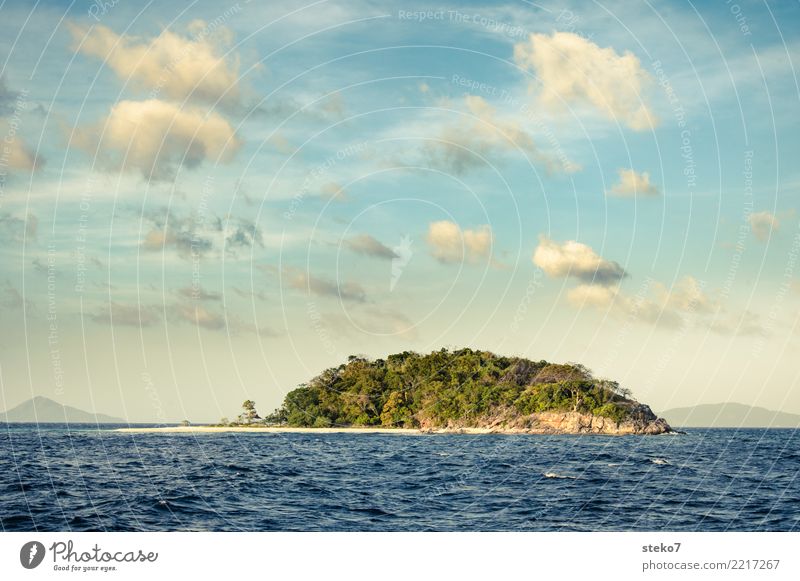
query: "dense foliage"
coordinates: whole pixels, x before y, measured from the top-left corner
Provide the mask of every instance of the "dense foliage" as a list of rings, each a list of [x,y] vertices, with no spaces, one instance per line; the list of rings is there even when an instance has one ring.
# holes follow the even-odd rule
[[[498,356],[490,352],[465,349],[450,351],[444,349],[423,355],[408,351],[372,361],[352,355],[347,363],[324,371],[318,376],[287,394],[282,407],[266,418],[268,422],[301,427],[357,426],[432,427],[479,425],[494,417],[522,416],[545,411],[574,411],[607,417],[619,422],[625,418],[631,405],[630,394],[615,382],[594,378],[588,369],[579,364],[554,364],[543,361],[534,362],[523,358]]]

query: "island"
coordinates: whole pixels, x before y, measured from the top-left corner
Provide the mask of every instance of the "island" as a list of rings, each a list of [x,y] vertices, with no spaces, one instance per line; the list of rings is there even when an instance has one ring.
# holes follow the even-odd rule
[[[346,363],[330,368],[287,394],[281,407],[263,419],[257,414],[253,400],[244,401],[242,414],[233,423],[224,418],[218,426],[189,426],[159,429],[163,431],[240,431],[258,429],[277,431],[349,431],[388,433],[498,433],[521,434],[663,434],[675,433],[665,420],[656,416],[648,406],[633,399],[631,392],[612,380],[596,378],[585,366],[577,363],[560,364],[498,355],[488,351],[465,348],[456,350],[443,349],[426,354],[407,351],[379,359],[351,356]]]

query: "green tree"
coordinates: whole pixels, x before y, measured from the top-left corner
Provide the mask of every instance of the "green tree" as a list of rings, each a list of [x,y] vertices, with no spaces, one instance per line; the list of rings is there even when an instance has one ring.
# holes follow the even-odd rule
[[[393,427],[397,426],[402,427],[410,426],[414,424],[413,414],[412,414],[406,394],[400,391],[392,391],[383,407],[380,417],[382,425]]]
[[[617,420],[626,417],[633,403],[629,391],[620,388],[615,381],[595,379],[588,368],[576,363],[558,364],[513,357],[502,357],[490,352],[465,348],[453,351],[443,349],[424,355],[409,351],[374,360],[361,356],[351,356],[346,363],[330,368],[288,393],[281,407],[269,416],[269,421],[294,426],[414,426],[435,427],[451,425],[469,426],[504,418],[512,420],[517,416],[552,411],[592,413]],[[247,408],[244,421],[249,421]]]
[[[256,405],[254,401],[248,399],[243,402],[242,407],[243,411],[240,417],[242,419],[242,423],[248,424],[260,419],[261,419],[258,414],[256,410]]]

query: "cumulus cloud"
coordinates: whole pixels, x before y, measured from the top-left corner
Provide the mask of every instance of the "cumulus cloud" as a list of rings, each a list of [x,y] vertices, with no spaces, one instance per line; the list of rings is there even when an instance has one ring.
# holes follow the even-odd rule
[[[490,104],[480,96],[466,95],[461,106],[474,120],[462,119],[456,124],[446,126],[434,141],[428,143],[425,147],[428,163],[433,167],[460,175],[486,164],[486,160],[493,162],[498,155],[523,152],[542,165],[549,171],[563,171],[570,173],[580,170],[580,166],[567,159],[556,160],[540,150],[529,133],[522,129],[517,121],[512,121],[501,118]]]
[[[149,91],[151,96],[163,95],[168,98],[181,101],[189,99],[211,103],[224,102],[236,102],[240,99],[239,76],[239,61],[237,57],[226,59],[224,55],[230,40],[229,34],[222,26],[209,34],[205,22],[197,20],[189,25],[189,36],[182,36],[168,30],[153,38],[143,38],[117,34],[108,27],[100,25],[89,27],[69,24],[73,39],[73,50],[100,59],[117,74],[120,79]]]
[[[780,223],[777,217],[773,214],[767,211],[761,211],[763,212],[751,213],[748,218],[752,232],[758,240],[765,241],[769,238],[772,232],[777,232],[780,227]]]
[[[318,277],[297,268],[288,267],[283,269],[286,283],[289,287],[323,297],[337,297],[344,301],[359,303],[365,303],[367,299],[365,289],[357,283],[353,282],[335,282],[322,277]]]
[[[618,293],[617,288],[598,285],[588,284],[582,284],[569,290],[567,294],[568,301],[574,306],[580,307],[586,305],[599,308],[605,308],[612,304]]]
[[[34,171],[44,165],[44,158],[38,155],[27,145],[23,139],[16,134],[18,127],[12,128],[8,120],[4,119],[0,119],[0,135],[4,135],[0,149],[0,167],[4,166],[12,170],[29,171]]]
[[[681,313],[676,310],[667,308],[664,304],[643,295],[629,296],[622,292],[615,286],[611,287],[594,284],[581,284],[567,292],[567,300],[576,308],[590,307],[603,311],[608,311],[616,315],[630,318],[636,321],[651,323],[664,327],[673,328],[679,327],[682,321]]]
[[[193,107],[181,108],[174,104],[154,99],[144,101],[120,101],[114,106],[106,119],[91,126],[78,129],[71,144],[98,159],[105,167],[130,171],[139,171],[146,179],[173,180],[179,167],[194,168],[206,160],[229,162],[235,155],[241,145],[230,124],[218,114]]]
[[[140,245],[143,249],[149,251],[174,250],[179,257],[186,259],[207,255],[224,246],[227,253],[235,259],[237,250],[257,246],[264,247],[262,228],[247,218],[229,216],[224,220],[214,216],[205,216],[194,213],[183,215],[167,210],[147,212],[142,218],[151,225]]]
[[[232,218],[227,221],[225,240],[226,248],[229,252],[233,252],[238,248],[249,248],[255,246],[263,247],[263,237],[261,229],[253,222],[244,218]]]
[[[346,247],[355,253],[377,258],[389,260],[399,258],[396,252],[379,241],[370,235],[365,234],[350,238],[343,243]]]
[[[104,324],[111,324],[115,326],[150,327],[156,324],[161,320],[159,309],[154,306],[150,306],[134,304],[127,304],[115,302],[111,302],[110,304],[95,311],[90,317],[94,322]]]
[[[485,225],[475,229],[463,229],[456,223],[444,220],[430,223],[426,239],[430,248],[432,256],[442,263],[454,263],[463,261],[476,262],[488,258],[491,251],[493,239],[490,227]]]
[[[539,84],[538,99],[544,105],[550,107],[562,107],[571,103],[590,105],[611,119],[615,119],[636,131],[651,129],[658,121],[643,98],[643,93],[652,80],[635,55],[628,51],[621,55],[612,48],[603,48],[583,37],[570,32],[555,32],[551,35],[543,34],[531,34],[527,41],[516,44],[514,48],[514,60],[522,67],[534,72]]]
[[[209,227],[201,217],[193,215],[182,217],[170,212],[164,214],[157,212],[146,214],[143,218],[150,222],[151,226],[141,244],[143,249],[149,251],[160,251],[172,249],[182,258],[188,259],[193,256],[201,256],[210,252],[214,248],[213,240],[209,232]]]
[[[669,288],[655,280],[646,285],[633,297],[621,291],[618,286],[602,286],[594,284],[581,284],[567,292],[568,303],[577,308],[590,307],[635,321],[654,324],[666,328],[674,328],[692,326],[704,327],[715,333],[730,335],[764,335],[765,331],[759,316],[746,310],[738,314],[729,312],[705,290],[705,284],[691,276],[685,276]]]
[[[561,244],[543,235],[539,239],[539,244],[533,255],[533,263],[540,268],[549,276],[559,278],[574,277],[584,282],[602,285],[610,285],[618,282],[628,274],[617,262],[607,260],[598,255],[590,246],[574,241],[568,241]]]
[[[648,172],[637,173],[635,170],[622,168],[618,170],[619,180],[607,193],[613,196],[625,197],[646,196],[654,196],[659,194],[659,190],[655,185],[650,183],[650,177]]]
[[[626,296],[616,286],[610,287],[593,284],[582,284],[568,292],[568,301],[576,306],[586,305],[602,308],[607,307],[617,300],[624,311],[629,312],[636,310],[654,311],[663,316],[670,311],[677,313],[692,313],[705,314],[718,312],[720,305],[705,290],[705,285],[693,277],[686,275],[669,288],[659,282],[651,281],[637,299]],[[649,316],[644,319],[650,320]]]
[[[705,284],[688,275],[682,278],[670,288],[660,283],[654,283],[654,290],[661,304],[666,307],[673,308],[679,311],[686,312],[711,313],[716,312],[720,309],[720,304],[705,291]]]

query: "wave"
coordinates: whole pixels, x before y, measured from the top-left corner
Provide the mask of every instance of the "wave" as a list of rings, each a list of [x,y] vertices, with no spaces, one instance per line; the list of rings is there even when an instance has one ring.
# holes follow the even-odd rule
[[[575,476],[568,475],[564,475],[553,472],[547,472],[542,475],[546,478],[565,479],[577,479],[577,477]]]

